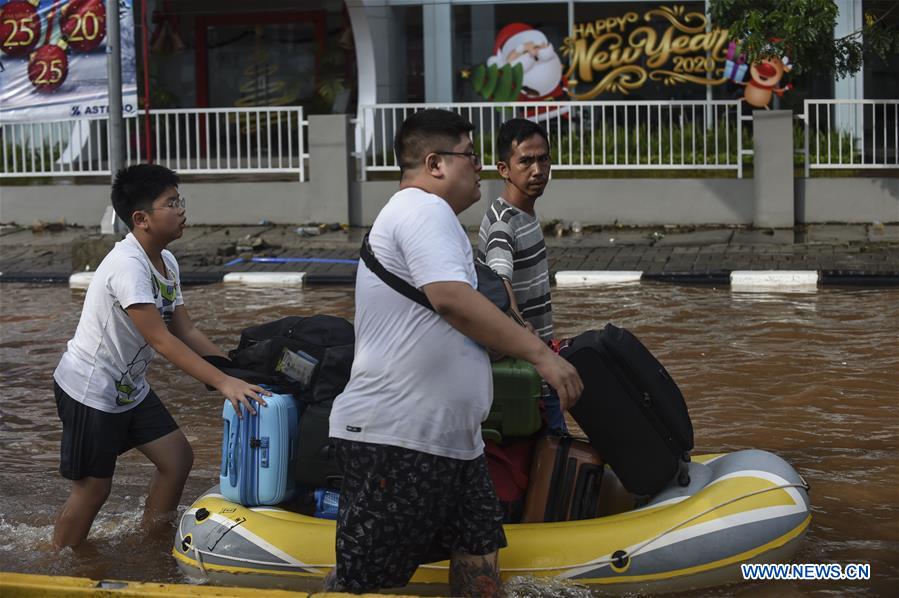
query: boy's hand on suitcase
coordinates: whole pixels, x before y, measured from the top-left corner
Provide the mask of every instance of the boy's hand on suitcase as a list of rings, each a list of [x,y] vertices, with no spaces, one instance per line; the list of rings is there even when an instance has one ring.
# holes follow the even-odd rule
[[[566,411],[577,402],[583,390],[583,384],[576,369],[567,361],[557,355],[547,348],[543,358],[534,365],[537,371],[546,382],[555,390],[559,397],[561,409]]]
[[[256,412],[252,402],[255,401],[261,405],[266,407],[266,403],[260,395],[271,396],[271,392],[257,385],[251,384],[237,378],[227,376],[225,380],[217,389],[232,403],[236,413],[240,416],[240,404],[243,404],[254,416]]]

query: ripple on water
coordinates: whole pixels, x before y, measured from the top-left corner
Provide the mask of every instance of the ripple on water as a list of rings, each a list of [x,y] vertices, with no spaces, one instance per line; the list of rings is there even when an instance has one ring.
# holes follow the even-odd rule
[[[730,451],[753,447],[776,452],[793,464],[812,486],[813,522],[796,558],[800,562],[871,562],[876,576],[864,585],[838,582],[745,584],[703,591],[702,596],[850,595],[859,591],[890,596],[899,585],[899,428],[899,289],[820,289],[813,294],[731,293],[728,287],[645,284],[553,291],[557,337],[570,336],[612,321],[633,331],[661,360],[683,390],[693,418],[698,452]],[[163,581],[184,581],[169,554],[172,533],[148,539],[136,526],[140,505],[152,468],[141,455],[128,453],[120,460],[111,497],[92,533],[93,556],[64,551],[60,559],[48,551],[52,517],[66,497],[68,484],[57,475],[59,431],[52,391],[52,370],[76,326],[83,296],[60,286],[4,285],[5,299],[16,306],[15,313],[0,313],[0,463],[0,570]],[[225,349],[235,347],[242,327],[285,316],[326,313],[353,318],[352,288],[252,289],[214,285],[184,288],[188,307],[199,328]],[[220,444],[222,399],[160,359],[151,372],[151,383],[193,443],[196,464],[184,494],[184,506],[216,482]],[[570,590],[530,580],[520,582],[517,596],[553,596]]]

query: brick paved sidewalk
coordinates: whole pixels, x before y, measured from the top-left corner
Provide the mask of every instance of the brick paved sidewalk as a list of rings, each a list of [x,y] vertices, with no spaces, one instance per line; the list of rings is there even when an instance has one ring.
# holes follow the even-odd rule
[[[547,234],[550,270],[618,270],[643,271],[645,277],[690,282],[713,282],[726,279],[731,270],[816,270],[835,278],[880,284],[899,284],[899,225],[831,225],[809,226],[797,231],[770,231],[730,227],[700,228],[608,228],[560,237]],[[307,237],[298,235],[294,226],[192,226],[170,247],[180,261],[184,283],[219,281],[224,273],[246,271],[306,271],[309,282],[352,282],[356,265],[341,262],[358,259],[358,247],[364,230],[335,231]],[[29,227],[4,227],[0,229],[0,281],[45,280],[63,282],[84,259],[77,255],[73,263],[73,245],[100,238],[97,230],[72,227],[35,232]],[[254,257],[292,258],[294,263],[257,263],[250,260]],[[266,245],[253,249],[251,245],[261,239]]]

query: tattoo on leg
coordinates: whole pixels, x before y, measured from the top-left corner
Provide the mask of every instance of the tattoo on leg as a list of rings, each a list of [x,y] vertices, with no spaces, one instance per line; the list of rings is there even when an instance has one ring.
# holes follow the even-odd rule
[[[476,597],[484,597],[493,598],[501,595],[501,582],[497,565],[497,552],[482,556],[478,556],[463,554],[453,554],[451,559],[450,572],[450,588],[453,596]]]

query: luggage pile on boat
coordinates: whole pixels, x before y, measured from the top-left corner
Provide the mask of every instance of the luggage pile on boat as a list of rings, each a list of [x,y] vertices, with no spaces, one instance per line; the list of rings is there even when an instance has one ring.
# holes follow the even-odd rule
[[[508,358],[493,363],[494,404],[482,427],[489,469],[506,512],[508,547],[499,554],[503,578],[521,574],[566,579],[612,591],[665,591],[700,587],[739,580],[741,562],[782,562],[790,558],[810,521],[807,487],[795,470],[777,456],[757,449],[722,455],[691,455],[694,434],[683,395],[664,367],[630,332],[610,324],[601,331],[589,331],[558,345],[559,353],[578,369],[585,389],[570,413],[587,438],[547,435],[541,414],[544,385],[530,363]],[[332,402],[349,379],[353,350],[352,324],[332,315],[288,318],[245,330],[230,360],[215,363],[229,373],[270,387],[269,407],[238,417],[228,401],[223,406],[224,431],[219,485],[202,496],[182,516],[173,552],[180,566],[192,578],[242,585],[316,590],[334,562],[334,525],[339,499],[340,476],[328,438],[328,417]],[[448,562],[421,565],[408,589],[421,592],[446,591]]]

